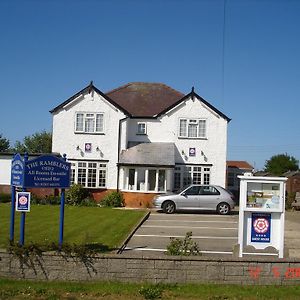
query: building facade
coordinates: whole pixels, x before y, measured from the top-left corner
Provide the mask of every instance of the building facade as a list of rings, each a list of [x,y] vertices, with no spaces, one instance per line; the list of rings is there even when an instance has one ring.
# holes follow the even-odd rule
[[[198,95],[192,90],[189,94],[185,95],[161,83],[130,83],[106,93],[101,92],[92,83],[50,111],[53,117],[53,138],[52,151],[61,154],[65,153],[72,166],[72,183],[78,183],[90,189],[96,199],[100,199],[104,193],[110,190],[119,190],[123,192],[126,204],[130,206],[146,206],[155,193],[163,193],[179,189],[188,183],[217,184],[225,187],[227,138],[227,126],[230,119]]]

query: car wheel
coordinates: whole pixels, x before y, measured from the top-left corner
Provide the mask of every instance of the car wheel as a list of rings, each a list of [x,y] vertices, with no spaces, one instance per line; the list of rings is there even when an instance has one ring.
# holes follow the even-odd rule
[[[218,204],[217,208],[217,212],[222,215],[226,215],[230,213],[230,208],[229,204],[228,204],[224,202],[219,204]]]
[[[166,214],[170,214],[174,213],[176,208],[174,202],[170,201],[166,201],[165,203],[164,201],[162,208],[163,208],[163,212],[168,213]]]

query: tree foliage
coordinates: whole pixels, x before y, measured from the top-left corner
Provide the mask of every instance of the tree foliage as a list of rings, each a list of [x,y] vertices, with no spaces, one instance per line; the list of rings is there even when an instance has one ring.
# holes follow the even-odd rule
[[[10,144],[9,140],[2,136],[2,134],[0,134],[0,152],[4,152],[8,150],[9,150]]]
[[[279,176],[284,174],[285,172],[290,171],[294,171],[298,170],[299,166],[298,165],[299,161],[294,157],[287,154],[279,154],[273,156],[268,160],[266,161],[265,166],[265,170],[273,175]]]
[[[22,153],[26,152],[31,153],[51,153],[52,145],[52,134],[48,132],[44,131],[33,134],[33,135],[29,136],[26,136],[23,141],[23,143],[19,141],[16,142],[14,150],[15,152]]]

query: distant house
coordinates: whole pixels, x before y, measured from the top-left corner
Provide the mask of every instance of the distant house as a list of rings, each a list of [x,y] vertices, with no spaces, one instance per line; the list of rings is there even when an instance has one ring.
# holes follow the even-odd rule
[[[251,173],[252,175],[254,168],[248,162],[244,161],[227,161],[227,188],[235,195],[236,201],[238,201],[239,193],[240,179],[236,176],[240,175],[244,175],[246,173]]]
[[[297,171],[289,171],[283,174],[284,176],[288,178],[286,184],[286,191],[289,193],[293,193],[300,192],[300,172],[299,170]]]
[[[104,193],[110,190],[120,190],[124,195],[127,206],[144,205],[152,199],[154,194],[177,190],[190,183],[205,184],[216,184],[225,187],[226,175],[227,129],[229,118],[193,91],[185,95],[164,84],[156,83],[133,82],[105,93],[96,88],[92,83],[50,111],[53,118],[53,137],[52,152],[65,153],[72,167],[72,183],[78,183],[91,190],[96,199],[100,199]]]

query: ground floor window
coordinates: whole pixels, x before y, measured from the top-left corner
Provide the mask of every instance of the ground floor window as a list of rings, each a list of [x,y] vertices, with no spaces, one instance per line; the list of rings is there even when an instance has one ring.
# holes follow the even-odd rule
[[[207,185],[210,184],[210,174],[211,168],[206,166],[196,165],[176,165],[174,171],[174,190],[176,190],[180,189],[189,184],[203,184]]]
[[[107,167],[106,163],[101,162],[87,161],[71,161],[71,184],[80,184],[87,188],[105,188],[107,183]]]
[[[125,190],[147,192],[165,192],[170,189],[171,185],[171,173],[172,169],[151,168],[143,167],[125,167],[122,168],[123,176],[123,185],[122,189]]]

